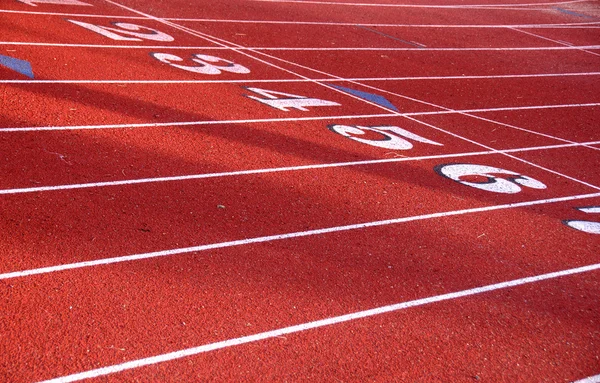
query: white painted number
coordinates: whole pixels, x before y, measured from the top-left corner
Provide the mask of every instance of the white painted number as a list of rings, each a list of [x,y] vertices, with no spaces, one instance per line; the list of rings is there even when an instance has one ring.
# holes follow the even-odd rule
[[[536,189],[546,189],[546,185],[530,177],[504,169],[484,165],[464,164],[446,164],[439,165],[434,168],[437,173],[443,176],[465,185],[492,192],[511,194],[517,193],[521,191],[521,186]],[[499,177],[504,175],[504,179]]]
[[[579,220],[566,220],[562,221],[571,228],[591,234],[600,234],[600,222],[587,221]],[[593,206],[589,207],[585,207],[577,208],[577,210],[587,213],[591,213],[600,214],[600,206]]]
[[[37,4],[50,4],[67,5],[86,6],[90,6],[92,5],[76,0],[16,0],[22,3],[27,4],[31,6],[37,6]]]
[[[253,96],[246,96],[252,99],[280,110],[288,112],[288,108],[303,111],[308,111],[307,107],[328,106],[342,106],[335,102],[313,98],[309,98],[297,95],[256,88],[245,88],[248,90],[267,98],[260,98]],[[279,98],[276,96],[283,96],[283,98]]]
[[[222,71],[231,73],[244,74],[250,73],[250,70],[243,66],[224,59],[212,56],[200,54],[196,54],[192,55],[192,61],[199,65],[190,66],[175,64],[172,62],[179,62],[184,61],[184,59],[175,55],[163,53],[151,53],[151,56],[160,61],[180,69],[196,73],[212,75],[219,75]]]
[[[174,41],[173,37],[167,34],[154,29],[129,23],[117,22],[113,23],[117,28],[96,25],[74,20],[66,20],[70,22],[114,40],[121,41],[137,41],[148,40],[164,42],[169,42]]]
[[[444,146],[443,145],[410,132],[404,129],[394,126],[374,126],[370,127],[358,126],[336,125],[331,125],[327,127],[332,131],[355,141],[382,148],[394,150],[407,150],[412,148],[413,144],[406,139],[423,143],[440,146]],[[368,138],[356,137],[365,135],[368,132],[376,133],[377,138]]]

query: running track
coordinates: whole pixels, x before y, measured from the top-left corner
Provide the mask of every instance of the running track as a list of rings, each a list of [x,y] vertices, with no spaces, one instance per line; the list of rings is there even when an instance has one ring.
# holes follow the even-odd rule
[[[0,11],[0,209],[0,381],[5,382],[528,382],[600,382],[600,1],[494,0],[395,1],[259,0],[172,1],[110,0],[3,0]]]

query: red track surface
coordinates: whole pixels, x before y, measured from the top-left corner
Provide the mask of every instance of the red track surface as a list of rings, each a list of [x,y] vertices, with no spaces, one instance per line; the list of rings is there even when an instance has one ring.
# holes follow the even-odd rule
[[[84,0],[91,6],[75,5],[72,0],[41,0],[34,6],[15,0],[5,0],[0,8],[0,47],[0,175],[0,382],[80,381],[123,382],[285,381],[290,382],[551,382],[600,382],[600,237],[597,226],[600,221],[600,38],[600,4],[596,1],[552,2],[410,1],[190,1]],[[8,56],[29,62],[35,75],[31,80],[7,60]],[[192,61],[195,54],[219,57],[210,74],[205,64]],[[385,97],[397,111],[370,97],[352,91]],[[232,73],[235,63],[246,68]]]

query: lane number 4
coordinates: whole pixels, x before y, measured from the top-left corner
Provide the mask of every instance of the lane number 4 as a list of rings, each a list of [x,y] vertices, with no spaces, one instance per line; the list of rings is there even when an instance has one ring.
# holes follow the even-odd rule
[[[261,98],[254,96],[247,95],[247,97],[274,108],[280,110],[287,112],[290,109],[294,109],[302,111],[308,111],[307,107],[332,106],[341,106],[339,103],[315,98],[310,98],[298,95],[274,91],[257,88],[246,87],[245,89],[265,97]]]

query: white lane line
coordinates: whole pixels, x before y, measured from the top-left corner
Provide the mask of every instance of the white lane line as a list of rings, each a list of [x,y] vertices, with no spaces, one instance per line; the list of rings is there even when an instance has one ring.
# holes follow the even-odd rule
[[[291,326],[203,345],[163,354],[153,356],[64,376],[44,381],[38,383],[69,383],[108,375],[116,373],[175,360],[213,351],[302,332],[385,314],[420,306],[453,300],[544,281],[596,271],[600,269],[600,263],[511,280],[483,286],[394,304],[323,319]],[[595,383],[600,382],[600,375],[573,383]]]
[[[425,52],[429,51],[468,52],[525,51],[565,51],[595,49],[600,49],[600,45],[587,45],[581,46],[566,45],[562,46],[530,47],[245,47],[235,48],[235,50],[244,51],[351,51],[397,51],[402,52],[406,51]],[[146,45],[122,45],[88,44],[52,43],[44,42],[9,41],[0,41],[0,45],[19,46],[36,46],[70,48],[90,48],[119,49],[123,50],[130,49],[156,49],[191,50],[232,50],[233,48],[222,46],[170,46],[160,45],[156,46]]]
[[[7,80],[0,80],[0,83],[31,84],[212,84],[265,83],[292,83],[321,82],[342,82],[355,81],[370,82],[409,81],[465,80],[484,79],[508,79],[531,78],[573,77],[580,76],[599,76],[600,72],[576,72],[574,73],[551,73],[529,74],[489,75],[435,76],[392,77],[339,78],[331,79],[330,78],[310,79],[297,78],[289,79],[260,79],[238,80],[115,80]]]
[[[0,13],[21,14],[41,15],[52,16],[57,16],[80,17],[104,18],[127,19],[145,19],[144,17],[138,16],[111,15],[86,14],[76,13],[47,12],[33,11],[9,10],[0,10]]]
[[[189,50],[224,50],[227,48],[211,46],[178,46],[156,45],[116,45],[100,44],[58,43],[38,42],[16,41],[1,41],[0,45],[36,46],[70,48],[96,48],[119,49],[166,49]]]
[[[111,129],[139,128],[193,126],[230,124],[263,123],[278,122],[301,121],[312,121],[336,119],[362,119],[386,117],[403,117],[436,115],[453,114],[476,113],[485,113],[503,111],[538,110],[549,109],[595,107],[600,106],[600,103],[588,103],[586,104],[566,104],[531,106],[489,108],[458,110],[446,110],[423,112],[395,113],[388,113],[361,115],[339,115],[307,117],[282,118],[260,119],[230,120],[187,121],[156,123],[114,124],[92,125],[54,126],[24,127],[0,128],[0,133],[44,131],[63,131],[78,130]]]
[[[526,31],[521,30],[517,28],[509,28],[509,29],[538,38],[543,40],[552,42],[566,47],[573,46],[572,44],[562,41],[549,38],[546,37],[538,34]],[[600,54],[591,51],[588,49],[598,49],[596,48],[584,48],[580,47],[579,50],[596,56],[600,56]]]
[[[234,124],[261,123],[299,121],[314,121],[334,119],[358,119],[388,117],[398,117],[393,113],[380,113],[382,114],[325,116],[304,117],[282,118],[260,119],[232,120],[207,120],[155,123],[118,124],[90,125],[68,126],[23,127],[21,128],[0,128],[0,133],[7,132],[53,131],[72,130],[114,129],[133,128],[166,127],[194,126],[209,125]]]
[[[81,189],[154,183],[186,181],[213,178],[237,176],[263,174],[268,173],[287,172],[340,167],[347,167],[404,162],[420,161],[438,159],[459,158],[504,153],[514,153],[565,148],[582,146],[600,144],[600,140],[595,142],[562,144],[491,151],[468,152],[414,157],[408,157],[370,160],[346,162],[292,166],[286,167],[254,169],[215,173],[191,174],[187,175],[134,179],[100,182],[31,187],[25,188],[0,189],[0,195],[9,195],[44,192],[55,191],[76,190]]]
[[[528,7],[552,6],[585,2],[590,0],[576,0],[557,2],[535,3],[507,4],[491,4],[453,5],[412,4],[375,3],[363,3],[341,2],[328,1],[306,0],[252,0],[258,2],[287,3],[308,4],[331,5],[353,6],[376,7],[414,8],[450,9],[512,9],[539,10],[536,8],[532,9]]]
[[[523,28],[533,28],[537,29],[546,28],[553,28],[578,27],[585,28],[600,24],[600,22],[590,21],[592,22],[562,23],[538,24],[450,24],[403,24],[381,23],[359,23],[364,26],[385,27],[404,27],[427,28],[504,28],[508,27]],[[314,25],[337,26],[356,26],[358,23],[338,22],[308,21],[286,20],[250,20],[228,19],[188,18],[164,18],[164,20],[171,21],[188,22],[209,23],[232,23],[255,24],[274,24],[297,25]],[[25,14],[56,16],[79,17],[122,19],[133,20],[147,20],[146,16],[116,15],[102,15],[71,13],[49,12],[23,11],[17,10],[0,10],[0,13]]]
[[[584,28],[589,27],[598,27],[600,21],[591,21],[589,22],[565,23],[539,24],[408,24],[386,23],[359,23],[361,26],[382,27],[424,28],[432,28],[436,29],[445,28],[472,28],[476,29],[485,28],[504,28],[508,27],[525,28],[534,28],[538,29],[547,28],[555,28],[578,27]],[[350,26],[355,27],[357,23],[341,22],[308,21],[274,20],[249,20],[227,19],[197,19],[175,18],[167,18],[164,20],[172,21],[209,23],[231,23],[254,24],[274,24],[297,25],[313,25],[336,26]]]
[[[600,197],[600,193],[585,194],[515,203],[481,207],[427,214],[354,224],[330,227],[318,229],[274,235],[265,236],[180,248],[108,258],[30,269],[0,274],[0,280],[4,280],[65,271],[84,268],[142,260],[161,257],[199,252],[210,250],[226,248],[305,237],[363,229],[431,219],[448,217],[469,214],[524,207],[591,198]]]
[[[600,374],[598,375],[592,376],[579,380],[572,382],[573,383],[600,383]]]

